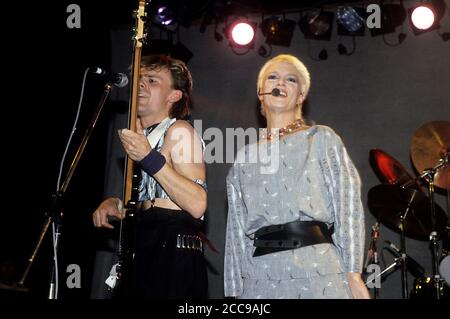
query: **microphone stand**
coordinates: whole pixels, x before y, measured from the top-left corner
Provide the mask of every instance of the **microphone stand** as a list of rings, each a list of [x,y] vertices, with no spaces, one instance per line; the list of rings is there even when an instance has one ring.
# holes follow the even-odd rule
[[[54,259],[57,258],[59,239],[62,223],[62,203],[66,191],[73,176],[75,170],[83,153],[101,112],[108,96],[112,88],[112,83],[106,83],[104,87],[103,93],[82,141],[75,154],[68,172],[63,183],[56,194],[52,195],[53,199],[50,207],[45,214],[46,218],[36,245],[29,259],[24,272],[18,284],[20,286],[24,286],[26,279],[45,236],[51,223],[55,223],[56,234],[56,238],[54,246]],[[53,263],[50,279],[49,299],[57,299],[55,287],[56,275],[55,263]]]
[[[410,199],[407,207],[404,214],[400,215],[400,240],[401,244],[400,253],[401,257],[395,258],[394,262],[374,278],[378,278],[388,271],[394,267],[401,265],[402,281],[402,295],[403,299],[408,299],[408,282],[407,278],[406,249],[405,236],[404,231],[405,221],[408,213],[410,209],[412,203],[416,195],[413,195]],[[369,283],[367,281],[366,285]],[[376,289],[375,292],[376,295]]]
[[[367,273],[367,270],[369,264],[379,265],[378,260],[377,242],[379,234],[378,222],[377,221],[373,227],[372,225],[372,238],[366,260],[365,268]],[[373,285],[373,298],[377,300],[378,294],[378,287],[375,285]],[[378,276],[374,277],[377,278]]]

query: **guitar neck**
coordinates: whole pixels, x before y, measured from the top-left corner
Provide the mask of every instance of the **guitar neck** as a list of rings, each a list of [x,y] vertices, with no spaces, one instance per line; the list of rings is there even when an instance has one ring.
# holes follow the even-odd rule
[[[141,0],[135,15],[136,17],[136,21],[134,41],[134,46],[132,64],[132,72],[130,88],[130,98],[128,120],[128,128],[133,131],[136,131],[137,107],[139,88],[139,77],[141,60],[141,56],[143,39],[145,38],[144,29],[145,10],[146,2]],[[137,201],[138,176],[134,170],[135,163],[126,155],[124,178],[123,201],[126,206],[133,206]]]

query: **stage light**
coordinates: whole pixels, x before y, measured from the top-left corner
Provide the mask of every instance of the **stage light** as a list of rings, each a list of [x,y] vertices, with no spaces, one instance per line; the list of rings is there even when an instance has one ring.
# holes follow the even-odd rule
[[[325,40],[330,40],[333,22],[334,12],[327,12],[320,10],[316,10],[314,11],[309,11],[304,13],[298,23],[301,30],[303,32],[306,39]]]
[[[283,18],[273,16],[263,20],[260,26],[262,32],[266,39],[267,44],[283,46],[289,47],[290,46],[296,23],[295,21]]]
[[[440,27],[439,21],[440,21],[445,11],[446,7],[444,0],[434,0],[432,1],[421,1],[420,5],[416,7],[408,9],[408,15],[411,28],[414,34],[417,35],[429,31],[434,30]]]
[[[429,7],[425,6],[419,6],[412,11],[411,16],[411,20],[414,26],[417,28],[421,30],[425,30],[431,27],[435,21],[435,17],[433,12]]]
[[[256,23],[248,21],[247,19],[239,18],[233,22],[226,28],[225,32],[231,46],[239,48],[245,48],[250,49],[254,46]]]
[[[338,35],[363,36],[365,29],[365,22],[364,18],[366,14],[362,8],[355,8],[347,6],[348,7],[339,7],[337,10],[338,32]]]
[[[153,26],[159,27],[161,29],[168,29],[173,31],[180,26],[188,28],[191,26],[194,21],[197,26],[202,22],[201,18],[209,14],[210,3],[215,1],[203,0],[188,1],[172,0],[153,0],[151,1],[146,1],[146,11],[148,14],[148,18]],[[205,29],[208,25],[204,25]]]
[[[254,30],[248,23],[244,22],[239,22],[233,26],[231,30],[231,34],[232,40],[236,43],[241,46],[244,46],[248,44],[253,40],[254,36]]]
[[[172,10],[167,6],[161,6],[157,9],[156,18],[157,23],[159,23],[166,26],[172,24],[174,21],[174,16]]]

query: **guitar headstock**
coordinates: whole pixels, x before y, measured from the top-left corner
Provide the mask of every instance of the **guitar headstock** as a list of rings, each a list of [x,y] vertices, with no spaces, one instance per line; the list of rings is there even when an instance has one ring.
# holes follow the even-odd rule
[[[147,0],[139,0],[138,3],[138,9],[134,11],[135,25],[133,29],[134,32],[133,39],[135,42],[135,47],[141,47],[146,38],[145,25],[147,18],[146,8],[149,1]]]

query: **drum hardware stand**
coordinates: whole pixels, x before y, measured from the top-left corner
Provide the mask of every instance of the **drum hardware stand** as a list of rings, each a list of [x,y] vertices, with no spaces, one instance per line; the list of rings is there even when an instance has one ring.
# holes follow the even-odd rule
[[[382,278],[384,274],[393,268],[401,264],[402,262],[402,257],[398,257],[396,258],[395,258],[393,263],[387,267],[381,272],[372,279],[372,281],[376,281],[374,280],[380,277]],[[368,285],[370,281],[366,281],[366,286]],[[375,297],[374,299],[376,299]]]
[[[401,265],[402,277],[402,293],[403,299],[408,299],[408,283],[407,278],[406,249],[404,229],[404,221],[406,218],[415,197],[413,194],[410,199],[407,207],[404,214],[399,217],[401,222],[399,227],[401,232],[400,235],[401,246],[400,251],[401,256],[394,259],[394,262],[374,278],[375,279],[384,275],[386,272],[395,267]],[[377,290],[375,290],[375,297],[376,299]],[[370,282],[368,281],[366,285]]]
[[[439,273],[439,268],[438,261],[439,263],[438,252],[438,241],[436,227],[435,207],[434,196],[434,179],[436,171],[440,168],[448,165],[449,155],[447,151],[439,161],[439,164],[432,168],[426,169],[424,171],[418,178],[424,178],[428,183],[428,188],[430,203],[432,230],[430,234],[430,238],[432,247],[433,267],[433,274],[434,286],[436,290],[436,299],[441,299],[442,295],[442,286],[441,277]]]
[[[399,258],[401,263],[402,268],[402,291],[403,299],[408,299],[408,285],[407,276],[406,253],[405,231],[404,226],[405,228],[405,221],[416,193],[414,191],[414,194],[410,199],[407,207],[404,214],[400,216],[400,249],[401,257]]]
[[[19,286],[23,287],[30,270],[50,225],[50,224],[55,223],[55,229],[56,239],[54,245],[54,258],[56,258],[58,251],[59,238],[61,234],[62,216],[62,203],[66,191],[72,178],[74,172],[84,151],[93,130],[95,126],[108,96],[112,88],[112,83],[106,83],[104,87],[103,93],[89,125],[86,131],[82,141],[75,154],[68,172],[64,181],[61,187],[52,197],[53,199],[49,209],[45,214],[46,218],[37,243],[29,259],[24,272],[18,284]],[[55,288],[56,274],[55,263],[52,263],[52,267],[50,279],[49,299],[57,299]]]

